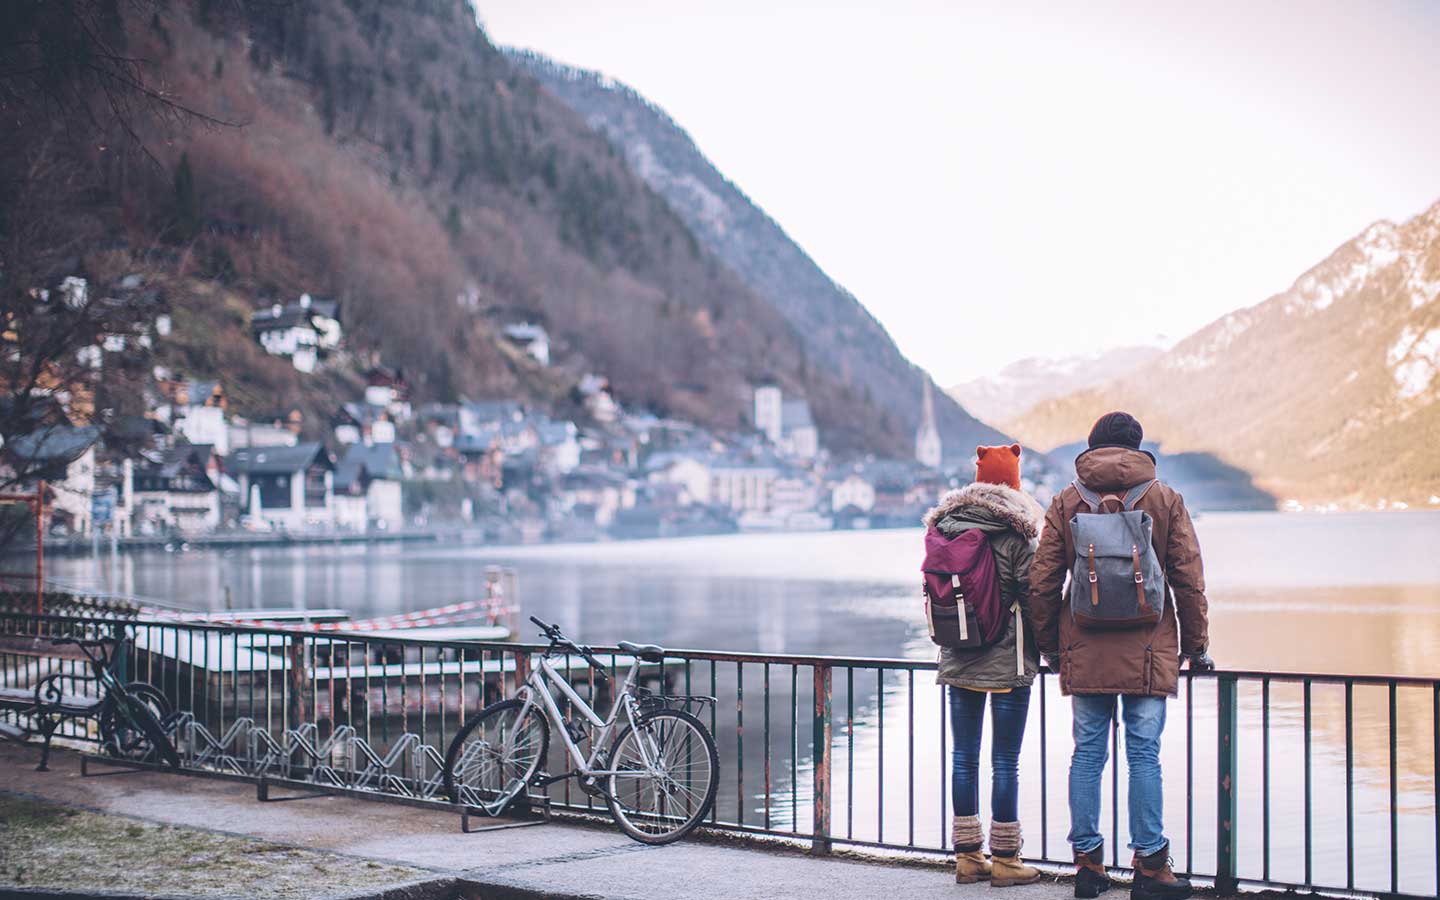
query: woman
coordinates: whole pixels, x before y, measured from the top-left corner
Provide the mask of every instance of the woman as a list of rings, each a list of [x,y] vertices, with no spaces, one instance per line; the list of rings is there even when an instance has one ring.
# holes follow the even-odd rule
[[[1028,572],[1043,511],[1020,487],[1020,445],[977,448],[976,482],[946,495],[925,517],[925,526],[937,528],[947,539],[972,528],[984,532],[995,558],[1002,610],[1008,611],[1006,629],[996,643],[976,649],[940,648],[938,681],[948,687],[953,739],[952,797],[955,814],[952,833],[956,851],[956,882],[966,884],[989,878],[993,886],[1027,885],[1040,879],[1039,871],[1020,862],[1022,841],[1018,816],[1018,763],[1028,711],[1031,686],[1038,668],[1038,652],[1026,616]],[[981,853],[984,842],[979,815],[979,756],[987,696],[991,710],[992,729],[991,862]]]

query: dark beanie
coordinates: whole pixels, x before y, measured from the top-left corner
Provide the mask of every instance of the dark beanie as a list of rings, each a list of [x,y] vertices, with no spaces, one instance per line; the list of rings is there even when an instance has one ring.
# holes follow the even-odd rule
[[[1088,446],[1092,449],[1102,447],[1124,447],[1139,450],[1143,437],[1143,429],[1140,423],[1128,413],[1116,411],[1105,414],[1096,421],[1089,435]]]

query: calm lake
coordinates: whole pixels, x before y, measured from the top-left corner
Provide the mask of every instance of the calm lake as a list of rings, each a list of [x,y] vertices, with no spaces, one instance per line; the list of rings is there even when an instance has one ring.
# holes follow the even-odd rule
[[[628,639],[686,648],[933,659],[916,591],[920,530],[783,535],[742,535],[600,544],[515,547],[403,546],[309,547],[121,555],[120,559],[58,558],[50,566],[57,580],[101,586],[196,608],[222,608],[227,587],[236,607],[347,608],[359,617],[425,608],[477,596],[488,564],[517,569],[523,612],[558,622],[575,638],[598,645]],[[1335,515],[1207,514],[1197,520],[1210,589],[1212,654],[1221,667],[1326,673],[1432,676],[1440,672],[1440,512]],[[856,669],[854,684],[835,674],[835,832],[860,840],[897,839],[935,845],[948,830],[940,694],[929,672],[886,674]],[[727,761],[721,813],[755,824],[809,823],[809,671],[793,679],[789,665],[716,673],[722,758],[744,762],[743,785]],[[1215,684],[1207,679],[1172,704],[1166,737],[1167,821],[1179,865],[1213,871],[1215,820]],[[1427,687],[1397,690],[1395,786],[1402,893],[1435,892],[1435,698]],[[1353,765],[1357,887],[1388,888],[1390,820],[1389,705],[1384,687],[1355,687],[1350,745]],[[1269,695],[1270,875],[1295,882],[1304,877],[1302,688],[1276,681]],[[1312,870],[1316,882],[1345,883],[1345,689],[1317,684],[1312,695]],[[1068,707],[1051,678],[1046,680],[1045,747],[1040,747],[1040,701],[1035,698],[1022,768],[1027,852],[1064,856]],[[1241,869],[1249,877],[1264,874],[1264,706],[1259,684],[1241,686]],[[744,686],[743,732],[736,724],[736,688]],[[1194,776],[1193,806],[1186,805],[1186,767]],[[801,724],[792,731],[792,702]]]

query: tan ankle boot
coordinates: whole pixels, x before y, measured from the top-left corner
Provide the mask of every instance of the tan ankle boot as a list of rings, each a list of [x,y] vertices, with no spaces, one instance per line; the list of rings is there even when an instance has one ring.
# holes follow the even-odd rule
[[[956,849],[956,865],[955,870],[956,882],[960,884],[970,884],[991,878],[991,866],[982,852],[984,838],[978,816],[955,816],[952,825],[952,840]]]
[[[990,879],[992,875],[992,867],[982,851],[976,850],[967,852],[957,852],[955,875],[957,884],[971,884],[984,880]]]
[[[992,864],[991,884],[996,887],[1016,886],[1035,883],[1041,876],[1039,870],[1023,864],[1019,855],[1023,842],[1019,822],[992,822],[990,841]]]

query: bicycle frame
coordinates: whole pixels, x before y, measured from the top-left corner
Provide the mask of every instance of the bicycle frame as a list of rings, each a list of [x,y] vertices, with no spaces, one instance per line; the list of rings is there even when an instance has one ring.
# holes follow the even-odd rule
[[[564,676],[542,655],[520,692],[525,704],[519,718],[523,718],[530,708],[538,705],[542,709],[575,765],[573,774],[586,778],[606,776],[636,776],[642,773],[632,770],[596,769],[595,765],[620,719],[622,710],[632,728],[636,725],[636,706],[632,691],[633,682],[641,661],[636,657],[616,693],[616,699],[607,717],[603,718],[579,695]],[[596,730],[591,739],[591,751],[588,758],[571,737],[555,697],[549,686],[552,682]],[[647,741],[638,741],[645,766],[652,767],[652,748],[646,746]]]

